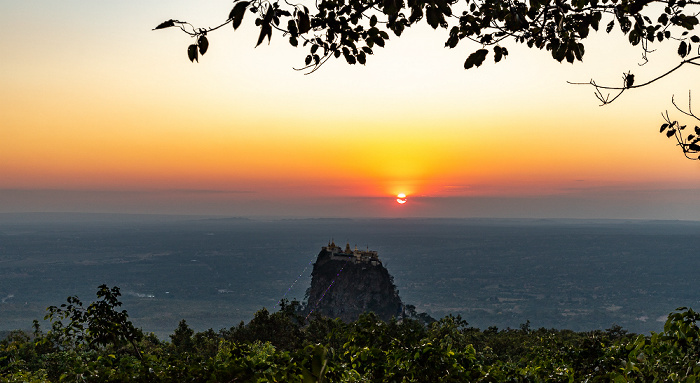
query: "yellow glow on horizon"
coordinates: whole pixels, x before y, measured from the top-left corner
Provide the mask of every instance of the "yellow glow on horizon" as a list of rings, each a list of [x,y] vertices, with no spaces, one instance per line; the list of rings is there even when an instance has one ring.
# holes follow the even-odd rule
[[[638,68],[639,52],[624,40],[615,44],[602,32],[587,46],[586,61],[574,65],[555,63],[547,53],[512,45],[508,59],[496,65],[489,58],[480,69],[464,71],[461,64],[471,48],[443,49],[444,33],[423,26],[388,41],[386,49],[377,49],[365,65],[348,66],[340,60],[330,60],[321,70],[307,77],[291,69],[305,58],[303,49],[292,49],[276,34],[271,45],[253,48],[258,32],[251,17],[238,31],[222,30],[210,35],[210,50],[196,65],[188,62],[184,48],[191,42],[177,30],[150,31],[157,23],[180,14],[204,23],[227,16],[231,2],[216,0],[203,7],[186,1],[151,5],[94,3],[78,6],[39,1],[51,10],[38,15],[34,5],[14,2],[0,16],[7,30],[24,31],[1,41],[4,50],[0,114],[0,189],[169,189],[242,191],[269,195],[312,199],[318,196],[369,197],[388,203],[387,196],[411,195],[411,209],[424,197],[542,195],[623,185],[690,185],[700,180],[696,164],[684,159],[670,141],[658,133],[659,113],[670,106],[670,96],[686,94],[688,83],[698,83],[699,73],[690,71],[664,80],[663,84],[628,92],[612,105],[600,108],[588,87],[567,85],[566,80],[617,82],[621,71],[633,68],[640,82],[666,63],[657,52],[648,66]],[[115,15],[108,21],[93,16],[104,14]],[[44,16],[58,12],[61,17]]]

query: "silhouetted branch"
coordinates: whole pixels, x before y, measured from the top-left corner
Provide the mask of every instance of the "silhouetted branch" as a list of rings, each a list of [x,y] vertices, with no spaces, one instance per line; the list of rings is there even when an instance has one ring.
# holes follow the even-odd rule
[[[699,119],[692,111],[691,97],[691,93],[689,90],[688,103],[688,110],[687,112],[678,107],[673,96],[672,97],[672,103],[677,110],[686,115],[695,118],[695,119],[700,121],[700,117]]]
[[[681,125],[675,120],[671,120],[667,110],[662,116],[665,122],[661,127],[660,133],[666,132],[666,136],[669,138],[674,137],[678,146],[680,146],[686,158],[693,160],[699,160],[700,156],[695,156],[700,154],[700,127],[695,126],[692,133],[685,136],[683,131],[687,128],[687,125]],[[688,110],[686,111],[679,107],[676,103],[674,97],[672,97],[672,103],[678,111],[685,115],[693,118],[700,122],[700,118],[693,113],[692,110],[691,94],[689,91],[688,102]]]
[[[664,73],[646,82],[638,84],[634,84],[634,75],[629,72],[624,74],[623,75],[623,86],[618,87],[610,86],[605,86],[599,85],[592,79],[587,83],[566,81],[567,83],[575,85],[590,85],[594,87],[596,92],[595,93],[596,97],[601,101],[601,106],[606,105],[614,101],[627,89],[631,89],[643,87],[653,83],[669,75],[679,69],[686,64],[696,65],[700,65],[697,61],[700,60],[700,55],[696,56],[682,61],[676,66]],[[602,90],[619,90],[620,92],[611,99],[610,94],[603,96]]]

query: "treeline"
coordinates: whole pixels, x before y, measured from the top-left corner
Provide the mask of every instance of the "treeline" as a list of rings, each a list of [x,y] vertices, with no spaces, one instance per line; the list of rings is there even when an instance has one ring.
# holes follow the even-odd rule
[[[86,306],[76,297],[70,297],[65,304],[47,309],[51,328],[44,332],[36,320],[32,332],[12,331],[0,344],[0,382],[140,382],[515,382],[649,382],[654,381],[695,382],[700,376],[700,316],[691,309],[681,308],[670,314],[662,332],[648,336],[631,334],[617,326],[604,331],[576,332],[567,330],[531,329],[528,322],[517,329],[500,330],[494,327],[483,330],[471,327],[460,317],[448,316],[427,325],[415,319],[384,322],[369,312],[350,324],[323,317],[311,317],[309,321],[298,315],[298,304],[284,302],[278,312],[258,311],[249,323],[218,331],[194,332],[183,319],[166,342],[131,325],[125,310],[120,311],[119,288],[99,287],[96,301]]]

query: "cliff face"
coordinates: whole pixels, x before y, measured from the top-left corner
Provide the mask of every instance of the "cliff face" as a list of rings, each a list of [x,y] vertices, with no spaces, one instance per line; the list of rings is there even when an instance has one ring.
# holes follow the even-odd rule
[[[312,280],[306,304],[306,313],[313,312],[348,322],[356,320],[360,314],[371,311],[378,315],[381,319],[386,320],[399,316],[402,312],[403,306],[388,270],[383,266],[374,253],[374,257],[339,256],[328,248],[324,247],[318,256],[312,272]]]

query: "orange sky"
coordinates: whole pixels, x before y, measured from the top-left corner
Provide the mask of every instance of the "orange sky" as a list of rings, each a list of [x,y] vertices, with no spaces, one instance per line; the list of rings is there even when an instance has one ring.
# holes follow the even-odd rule
[[[201,26],[213,25],[228,15],[230,1],[211,1],[205,7],[194,1],[96,3],[35,1],[4,4],[0,21],[11,37],[2,40],[0,111],[0,212],[34,211],[139,212],[203,214],[297,216],[501,216],[697,219],[700,170],[696,162],[685,160],[669,140],[658,133],[662,111],[671,107],[671,94],[685,101],[689,86],[698,82],[698,71],[677,73],[657,85],[631,92],[610,106],[599,107],[590,87],[567,85],[566,80],[617,83],[623,71],[632,70],[641,80],[670,66],[663,49],[652,56],[652,64],[639,68],[640,51],[601,33],[587,44],[585,63],[559,64],[546,53],[512,45],[506,62],[465,71],[461,64],[474,46],[443,49],[446,32],[419,28],[379,49],[366,66],[349,66],[331,59],[323,69],[307,77],[291,68],[302,63],[305,52],[290,47],[277,35],[271,45],[254,48],[257,32],[250,19],[235,33],[228,28],[210,35],[210,51],[195,65],[185,57],[189,38],[176,30],[150,31],[157,23],[170,18],[185,19]],[[393,196],[401,192],[409,195],[408,204],[398,207]]]

